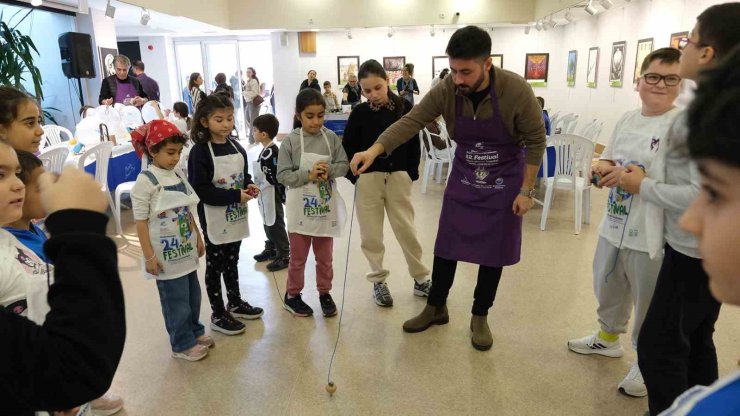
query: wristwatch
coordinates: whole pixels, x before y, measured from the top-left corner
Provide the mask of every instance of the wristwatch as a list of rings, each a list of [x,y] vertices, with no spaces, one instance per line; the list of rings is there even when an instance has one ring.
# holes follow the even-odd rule
[[[536,194],[536,192],[534,188],[530,189],[529,189],[524,188],[520,189],[519,195],[525,196],[530,198],[533,199]]]

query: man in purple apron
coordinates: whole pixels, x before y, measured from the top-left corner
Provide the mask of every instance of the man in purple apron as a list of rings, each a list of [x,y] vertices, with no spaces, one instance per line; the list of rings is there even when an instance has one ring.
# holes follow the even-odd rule
[[[409,333],[420,332],[435,324],[445,324],[449,321],[446,299],[453,282],[458,260],[480,265],[471,318],[472,346],[481,351],[490,349],[493,342],[487,319],[488,309],[492,306],[504,266],[516,264],[520,260],[522,216],[532,207],[534,182],[545,147],[545,129],[540,107],[530,86],[520,76],[493,66],[491,59],[491,39],[486,31],[472,25],[455,31],[447,46],[451,73],[405,116],[385,131],[371,148],[355,155],[350,165],[355,174],[362,173],[380,155],[391,152],[402,143],[440,115],[444,116],[449,133],[458,145],[444,197],[435,247],[431,293],[421,314],[405,322],[402,329]]]
[[[129,58],[124,55],[119,55],[115,57],[113,62],[116,73],[103,79],[98,102],[102,105],[111,105],[118,103],[140,107],[148,101],[148,97],[137,78],[129,76],[129,70],[131,66]]]

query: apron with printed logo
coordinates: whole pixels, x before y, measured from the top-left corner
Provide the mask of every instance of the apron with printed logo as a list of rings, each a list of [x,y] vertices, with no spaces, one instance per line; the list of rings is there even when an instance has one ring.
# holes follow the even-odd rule
[[[246,203],[235,202],[225,206],[215,206],[204,204],[204,210],[206,221],[208,238],[214,244],[225,244],[240,241],[249,236],[248,211]],[[214,173],[212,182],[215,187],[223,189],[243,189],[244,179],[244,165],[246,161],[231,140],[227,140],[235,149],[237,153],[215,157],[210,141],[208,145],[214,165]]]

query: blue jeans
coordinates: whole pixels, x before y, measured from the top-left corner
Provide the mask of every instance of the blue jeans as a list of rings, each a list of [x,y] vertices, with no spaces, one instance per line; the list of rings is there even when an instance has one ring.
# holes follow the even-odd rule
[[[196,338],[205,334],[205,328],[199,321],[201,298],[201,292],[196,270],[187,275],[176,279],[156,281],[160,296],[160,300],[166,328],[169,335],[173,352],[184,352],[197,344]]]

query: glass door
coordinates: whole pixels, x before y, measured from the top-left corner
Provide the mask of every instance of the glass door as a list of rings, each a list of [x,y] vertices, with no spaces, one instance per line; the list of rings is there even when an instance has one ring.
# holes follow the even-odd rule
[[[189,81],[192,73],[198,73],[206,79],[203,68],[203,56],[200,42],[176,42],[175,47],[176,61],[177,65],[178,83],[180,90],[180,100],[187,103],[190,109],[191,115],[194,110],[190,99],[189,88]],[[205,91],[206,82],[200,87]]]
[[[204,46],[206,53],[206,70],[207,78],[204,78],[208,91],[212,91],[217,87],[216,77],[220,74],[224,75],[226,85],[232,88],[234,95],[233,99],[235,110],[235,124],[240,138],[245,138],[245,116],[241,96],[241,72],[239,66],[239,53],[237,41],[205,41]]]

